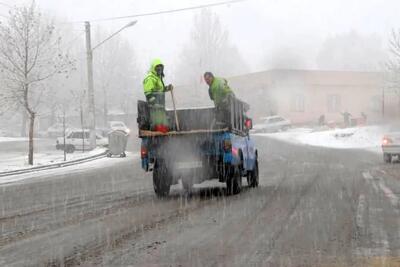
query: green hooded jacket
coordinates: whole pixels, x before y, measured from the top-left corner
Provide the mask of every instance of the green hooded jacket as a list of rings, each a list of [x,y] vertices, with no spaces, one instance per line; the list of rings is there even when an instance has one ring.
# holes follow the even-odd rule
[[[146,77],[143,82],[144,92],[146,96],[150,95],[151,93],[160,92],[165,92],[165,88],[163,84],[162,79],[158,76],[157,75],[155,68],[158,65],[163,65],[163,64],[160,59],[154,59],[152,62],[150,69]]]
[[[214,79],[212,83],[209,88],[209,93],[210,97],[214,102],[216,106],[220,105],[221,104],[226,100],[229,95],[234,95],[233,91],[231,89],[228,85],[227,80],[223,78],[214,77]]]

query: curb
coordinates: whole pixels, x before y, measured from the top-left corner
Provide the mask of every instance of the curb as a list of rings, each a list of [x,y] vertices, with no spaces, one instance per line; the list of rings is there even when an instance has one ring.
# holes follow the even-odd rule
[[[47,165],[34,167],[30,168],[1,172],[0,173],[0,177],[10,176],[24,174],[39,171],[53,169],[70,166],[75,165],[82,163],[93,161],[97,159],[103,158],[107,156],[107,151],[103,151],[105,152],[88,157],[64,162],[55,163]]]

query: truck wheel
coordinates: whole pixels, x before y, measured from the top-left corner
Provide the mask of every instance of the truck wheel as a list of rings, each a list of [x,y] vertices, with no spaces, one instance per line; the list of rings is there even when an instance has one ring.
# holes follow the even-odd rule
[[[227,194],[230,195],[239,194],[241,190],[242,182],[242,178],[240,174],[240,170],[236,167],[230,172],[232,172],[227,179],[226,183],[227,185]]]
[[[251,187],[258,187],[259,183],[259,172],[258,163],[258,159],[256,159],[254,168],[250,173],[249,171],[248,178],[248,185]]]
[[[189,193],[192,192],[193,186],[193,182],[191,178],[188,178],[180,180],[182,181],[182,185],[185,191]]]
[[[75,147],[72,145],[68,145],[67,147],[66,145],[65,152],[68,153],[73,153],[75,151]]]
[[[391,154],[385,153],[384,152],[383,158],[385,163],[391,163],[392,159],[392,158]]]
[[[160,197],[165,197],[169,195],[171,183],[167,168],[165,162],[161,160],[157,160],[155,163],[154,167],[153,176],[153,184],[154,190],[157,196]]]

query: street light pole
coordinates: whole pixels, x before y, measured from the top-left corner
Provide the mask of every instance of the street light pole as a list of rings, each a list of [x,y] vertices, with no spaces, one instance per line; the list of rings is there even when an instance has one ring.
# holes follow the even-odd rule
[[[383,86],[382,88],[382,118],[386,117],[385,116],[385,91]]]
[[[90,22],[86,20],[85,25],[86,39],[87,61],[88,88],[88,106],[89,114],[88,119],[89,117],[90,137],[90,147],[95,149],[96,145],[96,134],[95,130],[96,124],[95,119],[95,102],[94,91],[93,68],[93,51],[101,45],[112,38],[123,30],[127,28],[136,25],[137,21],[130,22],[119,30],[92,48],[91,43],[91,37]]]
[[[89,142],[92,149],[96,147],[95,120],[95,106],[94,91],[93,68],[93,51],[91,47],[91,37],[90,22],[86,21],[85,24],[86,38],[87,60],[87,64],[88,86],[88,103],[89,123],[90,137]]]

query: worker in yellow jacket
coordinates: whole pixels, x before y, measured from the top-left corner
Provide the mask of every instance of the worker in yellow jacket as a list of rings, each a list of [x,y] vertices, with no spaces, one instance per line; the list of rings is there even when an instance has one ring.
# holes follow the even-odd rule
[[[151,130],[159,131],[164,132],[168,131],[168,122],[165,109],[165,92],[169,91],[173,89],[172,85],[165,86],[163,81],[164,73],[164,66],[160,59],[154,59],[151,64],[150,69],[146,77],[143,82],[144,92],[145,96],[150,108],[150,124]]]

